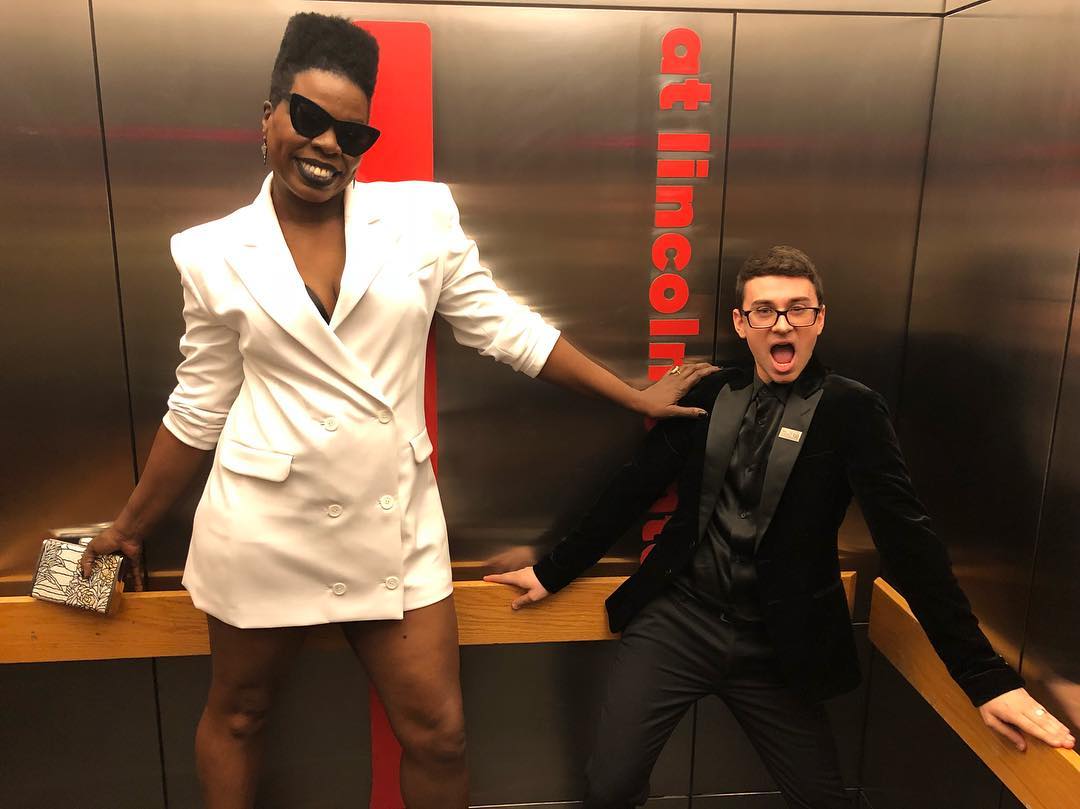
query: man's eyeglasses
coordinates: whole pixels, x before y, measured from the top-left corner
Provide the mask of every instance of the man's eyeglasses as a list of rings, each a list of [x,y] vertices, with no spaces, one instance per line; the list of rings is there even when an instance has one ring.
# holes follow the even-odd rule
[[[771,307],[763,306],[756,307],[750,310],[740,310],[751,328],[760,329],[772,328],[778,321],[779,317],[783,315],[789,325],[795,328],[809,327],[815,324],[822,307],[814,307],[798,305],[784,310],[778,310]]]
[[[371,148],[379,137],[381,131],[366,124],[337,120],[316,103],[298,93],[292,93],[290,97],[290,117],[293,128],[297,133],[306,138],[314,138],[333,127],[337,143],[343,152],[354,157],[359,156]]]

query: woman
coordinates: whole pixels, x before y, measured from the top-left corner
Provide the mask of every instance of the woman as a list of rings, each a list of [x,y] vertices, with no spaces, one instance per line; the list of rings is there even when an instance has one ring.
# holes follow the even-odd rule
[[[343,19],[302,13],[289,20],[274,67],[262,121],[263,157],[272,170],[254,204],[173,237],[172,250],[184,291],[185,332],[176,387],[139,484],[112,526],[92,542],[82,562],[86,571],[96,555],[120,550],[137,565],[143,540],[200,468],[207,453],[214,452],[212,469],[196,514],[184,581],[196,606],[208,614],[213,680],[196,736],[197,769],[209,809],[253,806],[265,717],[274,693],[310,625],[337,622],[376,687],[403,748],[400,788],[409,808],[466,806],[467,782],[455,619],[445,525],[430,463],[431,444],[424,429],[423,386],[426,337],[435,310],[448,320],[458,341],[523,371],[655,417],[700,415],[673,403],[712,366],[693,366],[643,391],[634,390],[578,353],[551,327],[496,287],[462,231],[447,187],[432,183],[352,184],[360,158],[379,134],[367,125],[376,76],[377,46],[371,35]]]

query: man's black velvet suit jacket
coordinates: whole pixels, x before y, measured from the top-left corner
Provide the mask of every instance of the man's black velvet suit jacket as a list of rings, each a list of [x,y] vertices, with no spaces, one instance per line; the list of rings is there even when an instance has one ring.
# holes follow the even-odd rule
[[[797,442],[777,436],[770,454],[759,513],[755,560],[762,611],[785,678],[809,700],[823,699],[856,687],[860,675],[847,601],[841,583],[837,533],[853,494],[858,500],[890,580],[906,598],[950,673],[976,706],[1023,683],[1020,678],[990,646],[952,572],[949,557],[913,487],[882,397],[859,383],[829,372],[813,358],[790,393],[782,426],[800,434]],[[556,592],[598,560],[677,478],[678,506],[639,569],[606,602],[612,630],[618,632],[689,563],[704,535],[752,388],[753,367],[729,366],[704,379],[681,403],[709,411],[709,418],[664,420],[651,430],[631,462],[623,467],[579,525],[533,569],[547,591]]]

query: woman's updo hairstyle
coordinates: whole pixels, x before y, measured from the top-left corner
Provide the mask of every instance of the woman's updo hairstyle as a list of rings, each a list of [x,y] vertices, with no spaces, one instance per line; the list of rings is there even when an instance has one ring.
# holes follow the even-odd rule
[[[378,63],[378,43],[370,33],[341,17],[306,12],[295,14],[288,21],[272,71],[269,100],[274,107],[289,96],[296,74],[311,69],[318,69],[340,75],[350,80],[363,90],[370,102],[374,93]]]

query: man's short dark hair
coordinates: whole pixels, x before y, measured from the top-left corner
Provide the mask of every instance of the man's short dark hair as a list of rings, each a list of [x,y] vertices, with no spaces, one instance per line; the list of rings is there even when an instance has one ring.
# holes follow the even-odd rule
[[[370,102],[375,89],[379,51],[377,41],[369,32],[341,17],[305,12],[296,14],[288,20],[272,72],[269,97],[270,104],[274,106],[289,96],[296,75],[306,70],[317,69],[337,74],[349,79],[363,91]]]
[[[744,289],[746,282],[754,278],[769,276],[779,276],[809,279],[813,284],[819,305],[824,305],[824,297],[822,281],[812,261],[803,251],[789,246],[779,245],[750,257],[742,266],[736,279],[736,296],[737,306],[741,308],[743,304]]]

